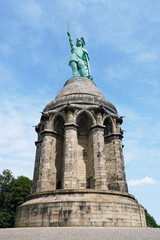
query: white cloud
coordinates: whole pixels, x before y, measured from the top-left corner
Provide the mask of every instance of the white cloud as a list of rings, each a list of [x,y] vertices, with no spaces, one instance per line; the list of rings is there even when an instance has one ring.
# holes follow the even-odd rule
[[[141,52],[141,51],[136,53],[133,57],[133,60],[137,63],[147,63],[145,64],[152,62],[156,62],[154,61],[158,60],[159,57],[157,52],[155,52],[150,49],[149,48],[146,52],[145,50]]]
[[[152,34],[150,26],[146,30],[144,22],[149,21],[149,16],[153,14],[152,7],[155,8],[154,6],[145,3],[145,1],[137,1],[131,2],[121,0],[117,1],[113,0],[108,1],[102,0],[79,1],[79,2],[72,0],[69,1],[63,0],[50,3],[47,2],[30,0],[24,3],[15,0],[10,5],[16,17],[11,20],[4,21],[2,25],[9,21],[8,25],[5,25],[5,29],[9,29],[8,33],[3,36],[8,35],[0,49],[3,53],[8,54],[12,52],[20,46],[22,53],[29,47],[29,50],[25,56],[26,59],[29,55],[29,59],[36,63],[42,61],[44,53],[39,52],[40,47],[45,43],[45,34],[48,30],[51,37],[55,34],[61,38],[59,39],[64,39],[64,31],[67,31],[67,21],[70,16],[70,26],[72,34],[79,38],[83,33],[85,39],[89,41],[91,46],[102,44],[105,46],[110,45],[115,51],[117,50],[129,56],[131,61],[137,64],[141,64],[152,63],[159,59],[159,45],[151,46],[150,43],[156,32],[153,28]],[[144,31],[147,33],[146,38],[140,34]],[[10,24],[13,24],[10,32]],[[93,41],[93,36],[97,39]],[[158,19],[158,10],[156,15]],[[145,18],[141,19],[144,14]]]
[[[149,177],[146,176],[145,178],[141,179],[137,180],[139,179],[133,180],[129,180],[128,183],[129,186],[142,186],[148,184],[156,184],[157,182],[153,179]]]
[[[33,0],[29,0],[23,3],[16,0],[12,3],[12,7],[14,11],[17,15],[21,21],[19,24],[23,24],[25,26],[29,25],[33,27],[34,28],[40,28],[42,26],[43,22],[40,20],[42,20],[43,12],[40,4]]]
[[[18,166],[17,168],[21,170],[21,174],[25,175],[26,171],[26,165],[30,168],[34,161],[35,149],[34,142],[36,139],[36,135],[32,126],[38,123],[38,113],[36,117],[35,111],[36,113],[39,110],[35,108],[37,107],[32,107],[33,103],[28,100],[30,99],[26,99],[22,96],[19,96],[19,98],[9,96],[5,96],[9,98],[7,100],[6,98],[1,101],[0,112],[0,127],[1,131],[0,146],[0,170],[8,168],[12,171],[14,175],[19,174],[17,171],[13,170],[13,167]],[[29,174],[29,170],[27,176],[31,177],[30,172]]]
[[[122,66],[114,64],[115,65],[112,65],[108,66],[106,70],[105,69],[106,75],[106,81],[117,81],[115,82],[119,81],[119,78],[122,82],[128,75],[129,77],[130,72],[131,72],[129,67],[127,66]]]
[[[153,115],[149,112],[145,112],[144,109],[140,112],[138,106],[128,108],[127,105],[119,105],[118,103],[117,108],[120,115],[125,115],[124,122],[121,128],[127,131],[124,133],[124,137],[123,141],[124,147],[124,156],[126,167],[130,170],[132,175],[132,168],[136,167],[141,168],[144,164],[143,171],[144,175],[148,175],[150,171],[150,163],[153,168],[160,163],[160,150],[159,146],[160,136],[160,131],[156,130],[160,128],[160,122],[158,114],[157,119],[153,119]],[[154,173],[157,174],[159,173]]]
[[[33,171],[33,167],[35,155],[35,149],[34,142],[36,139],[36,134],[32,126],[38,124],[39,120],[39,111],[43,108],[41,105],[42,101],[40,101],[42,94],[37,92],[37,94],[33,95],[26,96],[24,89],[16,80],[19,77],[13,70],[9,65],[5,66],[0,63],[1,82],[0,85],[1,92],[0,97],[0,130],[1,134],[0,143],[0,171],[4,169],[9,169],[13,172],[14,176],[21,175],[25,175],[32,178],[32,173],[29,169]]]

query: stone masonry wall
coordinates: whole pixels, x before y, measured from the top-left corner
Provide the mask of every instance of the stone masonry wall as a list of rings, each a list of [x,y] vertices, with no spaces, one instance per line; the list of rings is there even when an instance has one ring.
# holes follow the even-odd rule
[[[78,154],[77,169],[78,186],[79,189],[86,189],[87,179],[87,166],[88,162],[87,155],[87,136],[83,135],[84,136],[79,136],[78,139],[78,146],[77,150]]]
[[[50,129],[45,129],[40,132],[41,138],[42,141],[37,141],[37,148],[32,192],[44,191],[58,189],[76,189],[97,188],[113,190],[124,192],[128,192],[126,181],[124,166],[123,154],[120,129],[119,122],[118,123],[118,133],[110,133],[104,137],[105,127],[108,127],[102,125],[102,115],[98,112],[96,116],[98,124],[91,127],[91,121],[89,120],[85,122],[90,113],[93,117],[93,112],[87,112],[81,111],[81,115],[78,115],[80,120],[80,126],[75,124],[75,112],[66,111],[66,115],[61,113],[60,117],[56,119],[57,128],[61,122],[66,118],[69,122],[65,123],[65,135],[59,135],[55,130],[51,129],[53,124],[50,120],[50,125]],[[112,129],[116,129],[116,125],[110,128]],[[48,126],[44,121],[43,125]],[[58,119],[61,119],[60,123],[58,123]],[[59,129],[59,133],[61,133],[61,129]],[[62,126],[64,128],[63,123]]]
[[[61,192],[48,196],[42,196],[29,201],[18,208],[15,227],[45,227],[68,226],[93,226],[116,227],[144,227],[146,226],[144,210],[142,206],[138,204],[132,199],[126,196],[117,195],[112,193],[111,194],[91,193],[76,193],[70,192],[61,194]]]
[[[37,183],[37,187],[36,192],[40,192],[45,191],[52,190],[56,189],[56,177],[55,158],[56,140],[56,139],[54,136],[45,134],[42,139],[42,141],[41,152],[39,170],[39,175]]]
[[[93,132],[90,132],[88,135],[88,149],[87,153],[88,157],[86,158],[88,158],[87,171],[87,188],[94,188],[94,172],[93,165],[94,167],[93,159],[94,161],[93,156]]]
[[[62,137],[57,136],[56,139],[56,144],[55,159],[56,175],[56,189],[61,189],[62,187],[62,183],[64,176],[64,138]]]
[[[111,137],[105,138],[106,159],[106,172],[108,183],[109,190],[114,190],[124,192],[128,192],[128,190],[126,182],[126,178],[125,173],[123,155],[122,144],[121,139],[117,136],[109,136]]]

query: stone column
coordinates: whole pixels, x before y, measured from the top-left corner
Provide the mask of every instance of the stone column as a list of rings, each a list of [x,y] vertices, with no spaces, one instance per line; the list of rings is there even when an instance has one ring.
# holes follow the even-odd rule
[[[102,125],[98,125],[98,124],[92,127],[93,146],[93,159],[94,177],[94,188],[97,189],[108,189],[107,185],[107,181],[105,167],[105,154],[104,135],[104,128],[106,128]]]
[[[77,125],[73,123],[67,123],[66,125],[65,123],[65,127],[64,146],[64,174],[63,185],[63,189],[76,189],[78,188],[77,173],[77,150],[78,146],[77,131]]]
[[[39,165],[39,174],[37,184],[37,188],[36,192],[38,192],[54,190],[56,189],[56,170],[55,166],[56,150],[56,136],[54,132],[55,131],[47,130],[46,130],[41,133],[42,134],[42,138],[41,153]]]
[[[120,134],[110,134],[109,136],[105,136],[106,154],[106,170],[108,182],[109,189],[111,190],[115,190],[123,192],[128,192],[128,188],[127,186],[125,173],[124,164],[123,153],[122,144],[122,140],[121,142],[122,135]]]
[[[33,193],[37,192],[37,183],[39,176],[39,171],[40,159],[41,149],[41,145],[42,141],[37,141],[35,142],[36,148],[36,152],[35,163],[34,170],[33,181],[32,188],[31,192]]]

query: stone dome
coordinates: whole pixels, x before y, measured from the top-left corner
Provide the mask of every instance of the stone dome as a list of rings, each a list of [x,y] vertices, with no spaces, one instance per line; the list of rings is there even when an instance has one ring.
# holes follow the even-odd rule
[[[117,111],[113,104],[106,100],[101,92],[97,87],[94,82],[86,78],[80,77],[76,78],[72,78],[67,81],[64,86],[59,92],[54,100],[47,104],[43,111],[48,111],[67,104],[73,104],[92,105],[101,105],[110,111],[114,113],[117,113]]]

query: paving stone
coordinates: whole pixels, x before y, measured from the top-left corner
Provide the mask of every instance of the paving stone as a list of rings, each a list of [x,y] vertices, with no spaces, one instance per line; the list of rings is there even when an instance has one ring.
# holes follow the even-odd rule
[[[72,228],[74,227],[67,228],[69,227],[59,228],[60,227],[53,228],[49,228],[45,227],[47,228],[24,228],[0,229],[0,240],[159,240],[160,238],[160,229],[146,228],[107,228],[103,228],[99,227],[99,228],[84,227]]]

